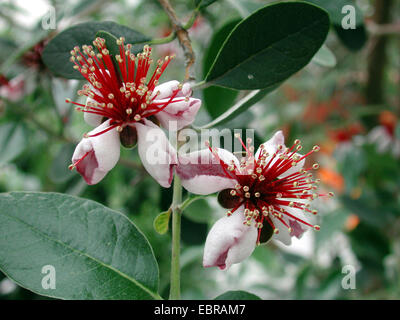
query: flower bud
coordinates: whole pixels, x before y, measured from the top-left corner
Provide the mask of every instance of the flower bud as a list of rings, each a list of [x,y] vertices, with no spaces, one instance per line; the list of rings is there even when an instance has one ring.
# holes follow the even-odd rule
[[[137,142],[137,133],[136,128],[132,127],[128,125],[129,126],[125,126],[119,135],[121,144],[126,148],[132,148],[136,146]]]

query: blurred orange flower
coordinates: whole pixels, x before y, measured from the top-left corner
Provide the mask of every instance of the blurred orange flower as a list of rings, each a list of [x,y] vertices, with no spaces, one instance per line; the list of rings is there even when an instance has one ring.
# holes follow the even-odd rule
[[[360,221],[359,217],[357,215],[353,214],[351,214],[351,216],[350,214],[346,220],[345,225],[346,232],[347,231],[351,231],[355,229],[358,225]]]
[[[340,194],[344,191],[344,179],[342,175],[333,170],[326,167],[321,167],[319,171],[318,172],[318,177],[321,181],[321,182],[330,187],[333,188],[336,192]]]
[[[397,122],[397,118],[395,114],[390,111],[386,110],[380,113],[379,120],[380,124],[385,127],[389,134],[393,136]]]

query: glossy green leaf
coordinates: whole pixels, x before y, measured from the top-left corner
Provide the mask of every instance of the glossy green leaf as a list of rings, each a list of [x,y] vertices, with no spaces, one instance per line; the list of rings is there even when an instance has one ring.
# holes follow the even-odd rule
[[[311,59],[323,44],[327,35],[330,23],[327,12],[314,5],[302,2],[289,2],[267,5],[245,19],[236,26],[225,42],[204,81],[216,85],[240,90],[253,89],[264,89],[279,84],[304,67]]]
[[[342,8],[347,5],[350,5],[354,7],[356,16],[356,26],[363,25],[363,15],[360,9],[353,0],[334,0],[336,1],[328,0],[304,0],[311,3],[312,3],[325,9],[329,14],[332,23],[341,27],[343,18],[347,15],[347,11],[344,13],[342,13]]]
[[[219,0],[194,0],[196,8],[202,9],[212,4],[217,1]]]
[[[140,33],[125,26],[109,21],[105,22],[87,22],[75,25],[61,32],[48,43],[43,52],[42,59],[49,69],[56,75],[71,79],[83,79],[79,72],[73,69],[73,64],[70,60],[70,51],[76,46],[81,46],[85,44],[91,45],[96,36],[96,33],[101,30],[105,31],[118,38],[121,37],[125,37],[127,43],[133,43],[132,52],[142,51],[143,45],[139,44],[135,45],[137,43],[143,43],[150,39]]]
[[[239,1],[233,0],[228,0],[232,7],[236,9],[239,14],[244,18],[248,16],[255,11],[265,6],[265,4],[267,3],[256,0],[243,0]]]
[[[367,34],[364,23],[364,18],[363,13],[353,0],[337,0],[333,1],[329,0],[305,0],[308,2],[312,3],[321,7],[327,10],[336,33],[341,42],[349,49],[355,51],[361,49],[365,44],[367,40]],[[343,29],[342,24],[343,19],[347,17],[350,11],[345,10],[342,14],[342,8],[347,5],[351,5],[355,10],[355,29]]]
[[[119,47],[116,42],[117,41],[117,37],[116,37],[112,34],[106,31],[102,30],[101,30],[96,33],[96,37],[100,37],[105,39],[105,44],[110,53],[113,57],[120,54]]]
[[[160,213],[154,220],[153,223],[154,229],[155,229],[157,233],[161,234],[161,235],[166,233],[168,230],[169,226],[169,222],[171,214],[171,212],[169,209],[168,211]]]
[[[0,195],[0,269],[10,278],[20,285],[39,294],[64,299],[155,299],[160,298],[158,294],[158,267],[152,249],[144,236],[127,217],[96,202],[57,193],[13,192]],[[47,275],[41,272],[45,266],[53,266],[55,271],[55,289],[43,287],[42,280]]]
[[[23,152],[26,147],[28,142],[27,137],[26,130],[23,124],[14,122],[8,122],[10,123],[0,124],[0,164],[7,163],[11,161]]]
[[[251,293],[244,291],[229,291],[220,295],[213,300],[261,300],[261,298]]]
[[[121,74],[119,70],[118,63],[116,59],[116,55],[120,55],[120,52],[119,47],[116,42],[117,41],[117,37],[116,37],[112,34],[106,31],[102,30],[101,30],[96,33],[96,37],[100,37],[104,39],[105,40],[105,44],[107,48],[108,49],[114,65],[115,70],[119,71],[120,76]]]
[[[353,0],[334,0],[336,1],[328,0],[304,0],[314,4],[321,7],[327,11],[330,17],[332,24],[336,25],[341,26],[343,18],[348,14],[347,11],[344,13],[342,13],[342,8],[347,5],[350,5],[354,7],[355,11],[356,22],[356,26],[359,26],[363,24],[363,16],[362,12]]]
[[[313,62],[325,67],[334,67],[336,64],[336,58],[335,56],[329,48],[325,45],[323,45],[313,58],[312,61]]]
[[[214,118],[216,118],[231,107],[238,95],[239,91],[216,86],[211,86],[203,90],[203,99],[204,105],[209,114]],[[205,52],[203,63],[203,74],[206,75],[224,42],[232,30],[240,21],[240,19],[236,19],[227,23],[217,30],[213,36],[208,47]]]
[[[278,84],[263,90],[255,90],[251,92],[246,96],[221,115],[211,122],[205,125],[200,127],[200,129],[205,129],[220,125],[234,118],[241,113],[248,109],[263,98],[269,93],[277,88],[281,84]]]

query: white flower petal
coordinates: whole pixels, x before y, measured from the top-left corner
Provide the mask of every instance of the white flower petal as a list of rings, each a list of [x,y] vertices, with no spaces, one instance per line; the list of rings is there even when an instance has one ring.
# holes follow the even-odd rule
[[[152,122],[143,118],[144,124],[138,123],[135,124],[138,138],[138,152],[144,167],[151,176],[163,187],[170,187],[173,177],[173,168],[177,161],[176,151],[172,145],[169,142],[164,132]]]
[[[177,126],[174,126],[173,130],[179,130],[193,122],[197,113],[201,106],[201,100],[193,98],[190,98],[186,101],[171,102],[167,107],[155,115],[160,122],[163,127],[170,130],[170,121],[175,121]],[[167,103],[168,99],[162,100],[155,100],[158,102],[162,102]],[[173,99],[176,100],[177,98]]]
[[[94,127],[100,126],[103,116],[95,114],[88,112],[84,112],[84,119],[86,123]],[[88,97],[86,101],[86,105],[87,107],[88,103],[95,103],[97,102],[89,97]]]
[[[153,100],[154,96],[158,100],[169,98],[175,90],[177,90],[179,85],[179,81],[175,80],[171,80],[171,81],[166,82],[159,85],[154,88],[153,93],[151,97]]]
[[[276,151],[278,147],[278,145],[280,145],[284,146],[284,136],[281,130],[280,130],[276,132],[269,140],[262,144],[264,146],[264,150],[268,153],[269,156],[272,156]],[[260,148],[259,148],[256,153],[255,157],[257,160],[259,156],[262,149]]]
[[[242,205],[231,217],[223,217],[216,222],[211,229],[207,237],[204,250],[203,263],[203,267],[212,267],[216,266],[222,269],[228,269],[233,264],[239,263],[251,255],[255,248],[258,234],[257,229],[254,225],[248,226],[243,224],[244,219],[244,208]]]
[[[305,159],[303,159],[296,164],[296,165],[291,167],[286,171],[279,176],[279,178],[283,178],[298,172],[303,168],[305,163]],[[301,157],[302,155],[297,153],[295,154]]]
[[[275,226],[279,231],[278,233],[274,233],[273,235],[273,239],[281,242],[286,245],[290,245],[291,243],[291,236],[287,227],[277,218],[272,215],[270,215],[270,217]],[[288,226],[289,224],[288,220],[284,217],[282,217],[282,218]]]
[[[237,180],[233,177],[229,178],[218,161],[209,149],[202,149],[202,150],[179,156],[179,163],[176,169],[176,173],[180,176],[183,187],[187,190],[192,193],[204,195],[214,193],[225,189],[232,188],[237,184]],[[231,153],[223,149],[218,149],[218,155],[224,162],[228,164],[233,160],[238,167],[240,161]]]
[[[78,144],[72,157],[72,162],[73,164],[77,163],[75,167],[89,185],[95,184],[102,180],[107,173],[115,166],[119,159],[120,155],[120,146],[119,135],[115,128],[108,131],[95,137],[83,138],[79,144]],[[110,126],[110,120],[108,120],[87,134],[90,135],[89,136],[100,132],[106,129]],[[85,156],[85,158],[81,161],[78,160]]]

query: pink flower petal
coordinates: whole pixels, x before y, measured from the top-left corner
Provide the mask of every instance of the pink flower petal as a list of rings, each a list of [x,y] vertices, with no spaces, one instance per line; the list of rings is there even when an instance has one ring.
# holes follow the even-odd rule
[[[203,195],[210,194],[229,188],[233,188],[237,184],[237,180],[234,178],[229,178],[217,159],[212,154],[209,149],[202,149],[204,150],[197,151],[184,155],[179,155],[179,163],[176,168],[176,172],[181,179],[183,187],[190,192]],[[228,164],[233,160],[238,167],[240,161],[231,153],[223,149],[218,149],[218,155],[224,162]]]
[[[179,130],[193,122],[197,113],[201,106],[201,100],[193,98],[190,98],[186,101],[171,102],[164,110],[160,112],[155,115],[160,122],[163,127],[170,130],[170,121],[175,121],[176,125],[172,130]],[[168,102],[168,98],[163,100],[157,100],[157,102]]]
[[[119,135],[115,128],[104,133],[94,137],[83,138],[77,146],[72,157],[72,162],[78,171],[89,185],[95,184],[102,180],[107,173],[115,166],[119,159],[120,155],[120,146]],[[110,126],[110,121],[107,121],[88,133],[89,136],[105,130]]]
[[[178,89],[179,83],[180,82],[176,80],[172,80],[167,82],[166,82],[159,85],[154,88],[152,98],[156,97],[157,100],[166,99],[170,97],[173,93],[174,91]]]

